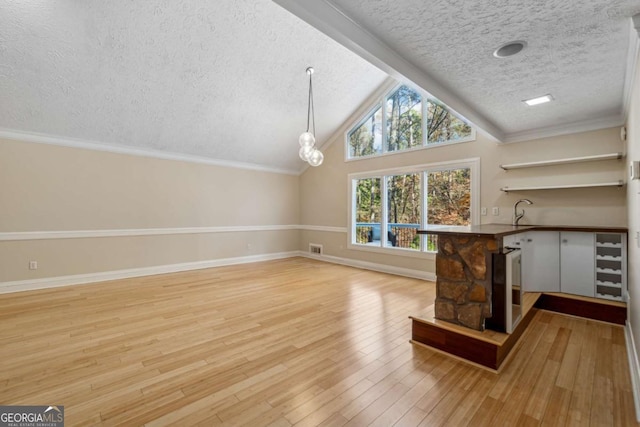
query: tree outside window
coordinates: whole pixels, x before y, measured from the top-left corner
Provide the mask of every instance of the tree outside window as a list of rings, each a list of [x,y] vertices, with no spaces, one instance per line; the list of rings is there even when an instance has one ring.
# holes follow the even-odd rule
[[[391,176],[387,178],[388,233],[387,246],[399,247],[409,249],[420,250],[420,236],[416,233],[421,223],[421,202],[422,198],[421,193],[420,173],[400,175]]]
[[[428,225],[462,226],[470,225],[472,221],[471,194],[472,188],[472,165],[458,163],[450,168],[431,169],[426,164],[424,169],[413,170],[407,173],[400,173],[394,171],[381,177],[365,177],[352,180],[353,202],[355,225],[351,243],[380,247],[385,240],[387,247],[391,247],[418,251],[422,250],[437,251],[437,237],[429,234],[425,238],[426,245],[421,248],[421,240],[416,230]]]
[[[471,125],[453,114],[438,100],[430,98],[423,98],[419,92],[403,84],[391,94],[378,103],[374,111],[356,126],[347,134],[348,158],[368,157],[451,142],[465,141],[474,138],[475,132]]]
[[[442,105],[430,99],[427,103],[427,144],[434,144],[458,140],[470,137],[472,133],[472,129],[470,125],[453,115]]]
[[[415,91],[405,86],[401,86],[397,91],[387,98],[386,107],[387,141],[387,151],[392,151],[405,150],[422,145],[422,97]]]
[[[471,170],[468,168],[444,170],[439,171],[427,172],[427,224],[432,225],[441,225],[462,226],[471,224]],[[437,251],[437,236],[431,235],[427,235],[427,250],[432,251]]]
[[[350,132],[348,136],[349,146],[349,157],[360,157],[382,153],[382,109],[379,108],[374,112],[359,126],[354,130]]]
[[[381,215],[382,211],[380,186],[381,182],[380,178],[369,178],[354,180],[355,186],[356,232],[355,238],[356,243],[365,244],[380,245],[381,240],[380,236],[381,228]]]

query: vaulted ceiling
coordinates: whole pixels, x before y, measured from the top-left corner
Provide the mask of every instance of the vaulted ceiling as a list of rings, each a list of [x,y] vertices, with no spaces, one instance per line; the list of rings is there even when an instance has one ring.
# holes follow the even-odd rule
[[[624,121],[625,99],[628,95],[638,38],[630,17],[640,13],[640,2],[636,0],[545,0],[539,1],[509,0],[466,1],[462,0],[273,0],[398,79],[411,82],[445,102],[499,141],[513,141],[566,132],[618,125]],[[507,58],[495,58],[492,53],[502,45],[513,41],[525,41],[528,45],[521,53]],[[554,102],[530,108],[521,101],[551,93]]]
[[[0,134],[48,142],[131,149],[146,153],[171,153],[186,158],[228,162],[290,172],[301,171],[304,164],[297,157],[297,136],[306,128],[307,66],[315,66],[314,87],[318,141],[325,142],[389,76],[413,84],[441,99],[496,140],[509,141],[572,130],[618,125],[622,121],[634,36],[630,17],[640,12],[638,0],[531,1],[496,0],[477,2],[458,0],[289,0],[143,1],[63,1],[37,0],[26,2],[0,0]],[[521,54],[498,60],[491,53],[500,45],[511,40],[527,40],[528,46]],[[548,93],[554,95],[553,103],[527,108],[521,100]]]
[[[61,1],[39,0],[27,2],[0,0],[0,134],[36,133],[40,139],[64,142],[84,141],[110,147],[128,147],[151,153],[177,153],[193,157],[251,164],[279,170],[299,171],[304,164],[298,157],[298,136],[306,129],[308,84],[307,67],[313,65],[318,139],[324,142],[388,76],[367,62],[269,0],[162,1],[158,0],[132,1]]]

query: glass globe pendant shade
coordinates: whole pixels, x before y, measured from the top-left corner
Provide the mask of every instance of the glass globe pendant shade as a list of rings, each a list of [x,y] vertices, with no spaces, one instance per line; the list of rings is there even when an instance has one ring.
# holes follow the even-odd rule
[[[324,157],[322,153],[317,149],[313,149],[308,158],[308,162],[311,166],[315,167],[319,166],[323,163]]]
[[[309,158],[313,152],[315,150],[313,146],[302,146],[299,151],[299,157],[304,161],[309,161]]]
[[[313,134],[309,132],[304,132],[300,135],[299,139],[299,143],[301,147],[308,147],[312,148],[315,143],[315,138]]]

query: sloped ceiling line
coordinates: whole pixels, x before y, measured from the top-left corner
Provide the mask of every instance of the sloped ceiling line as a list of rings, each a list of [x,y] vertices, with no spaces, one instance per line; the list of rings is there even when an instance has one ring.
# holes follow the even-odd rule
[[[381,0],[272,0],[401,82],[412,83],[436,97],[498,142],[514,142],[621,125],[624,119],[630,88],[627,82],[633,73],[628,66],[636,64],[637,48],[631,45],[626,49],[628,18],[640,10],[640,5],[630,0],[611,3],[603,0],[569,3],[558,0],[547,0],[539,5],[524,1],[506,4],[498,0],[464,5],[465,11],[457,16],[458,5],[441,1],[425,4],[417,0],[400,0],[394,3]],[[487,50],[498,39],[525,32],[536,44],[515,61],[497,62]],[[539,91],[542,95],[547,90],[563,92],[551,108],[526,109],[520,101]],[[474,59],[470,64],[452,64],[451,48]],[[429,40],[435,37],[440,42],[450,40],[448,44],[434,46]],[[490,95],[491,103],[481,95],[486,92]],[[463,94],[474,101],[467,103]],[[442,18],[433,21],[432,14]]]
[[[445,86],[400,55],[330,3],[323,0],[273,0],[273,1],[343,45],[399,81],[415,85],[443,102],[458,115],[473,123],[494,140],[501,141],[504,137],[503,132],[480,112],[470,107],[453,92]]]

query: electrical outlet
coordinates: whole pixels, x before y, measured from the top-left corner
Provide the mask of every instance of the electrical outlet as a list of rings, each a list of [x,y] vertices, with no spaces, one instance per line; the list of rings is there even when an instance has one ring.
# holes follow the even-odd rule
[[[481,215],[483,216],[487,216],[487,209],[486,207],[482,207],[481,210]]]
[[[36,261],[29,261],[29,270],[37,270],[38,268],[38,262]]]
[[[247,243],[247,250],[251,250],[252,249],[252,245],[251,243]]]
[[[500,207],[493,207],[492,210],[492,215],[494,216],[498,216],[500,215],[499,208]]]

